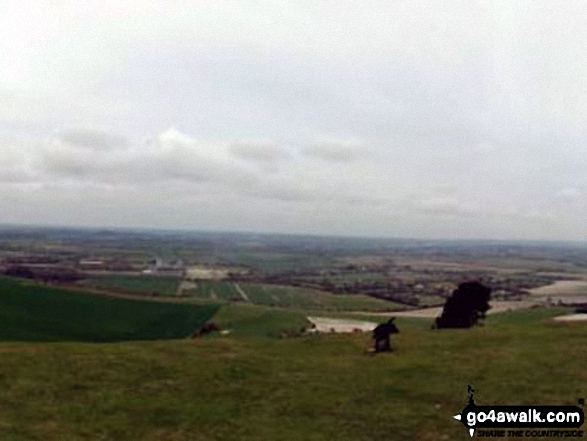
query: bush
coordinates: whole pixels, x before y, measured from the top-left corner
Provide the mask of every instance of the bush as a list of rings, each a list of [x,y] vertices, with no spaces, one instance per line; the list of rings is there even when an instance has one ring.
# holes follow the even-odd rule
[[[436,318],[435,323],[433,327],[438,329],[447,328],[469,328],[477,324],[479,320],[484,318],[486,313],[490,308],[489,301],[491,293],[491,289],[478,282],[466,282],[460,284],[458,287],[447,300],[444,306],[443,311],[441,316]]]

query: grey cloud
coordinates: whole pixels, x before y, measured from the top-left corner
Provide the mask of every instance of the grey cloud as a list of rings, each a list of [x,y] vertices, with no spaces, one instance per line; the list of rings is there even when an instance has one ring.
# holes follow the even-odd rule
[[[54,207],[54,219],[67,221],[72,201],[83,199],[88,214],[95,197],[111,207],[102,222],[134,221],[133,214],[165,202],[160,225],[202,225],[182,209],[185,195],[194,194],[202,217],[222,228],[238,227],[248,215],[251,227],[329,232],[335,223],[342,232],[444,236],[520,236],[584,238],[587,126],[587,62],[587,32],[582,22],[587,7],[579,2],[532,0],[484,2],[389,2],[375,6],[354,2],[290,2],[277,8],[254,2],[240,2],[235,8],[221,9],[214,0],[172,3],[162,9],[136,2],[103,1],[84,8],[46,8],[41,16],[32,16],[15,1],[4,7],[0,20],[4,54],[12,62],[0,64],[0,194],[27,187],[27,203],[14,208],[24,221],[37,222],[46,218],[34,206]],[[388,222],[390,201],[401,201],[391,215],[402,214],[396,224]],[[25,143],[4,140],[12,135],[27,138]],[[65,197],[75,186],[76,198]],[[47,192],[52,181],[57,190]]]
[[[125,147],[128,145],[128,141],[125,137],[108,133],[102,131],[86,129],[72,129],[58,132],[55,136],[57,140],[72,146],[100,150],[107,150]]]
[[[120,150],[91,150],[80,149],[67,143],[48,141],[39,149],[37,161],[41,169],[50,176],[64,179],[98,183],[139,184],[178,180],[199,184],[212,182],[226,187],[256,184],[258,179],[254,172],[235,159],[227,150],[225,141],[202,143],[174,129],[170,129],[157,136],[155,140],[148,140],[143,144]]]
[[[369,155],[369,153],[365,144],[355,140],[322,140],[316,142],[313,144],[304,148],[302,152],[307,156],[333,162],[350,162]]]
[[[383,206],[391,202],[390,199],[381,197],[376,197],[365,195],[348,195],[342,194],[334,198],[334,200],[337,200],[342,203],[351,206],[372,206],[370,207]]]
[[[237,193],[246,196],[283,202],[314,203],[318,203],[322,206],[329,204],[334,204],[340,206],[373,206],[385,204],[390,201],[386,198],[378,197],[371,194],[362,194],[358,192],[338,191],[323,185],[308,185],[308,183],[302,182],[295,180],[286,180],[282,179],[277,181],[271,179],[259,180],[259,181],[235,188]]]
[[[316,189],[292,186],[279,186],[273,185],[267,186],[261,185],[257,185],[251,188],[240,188],[237,190],[240,194],[253,197],[284,202],[312,202],[318,200],[319,196],[315,190]]]
[[[6,166],[0,165],[0,183],[28,183],[36,181],[38,178],[38,174],[36,173],[30,168],[26,166]]]
[[[582,188],[574,187],[567,187],[561,189],[555,193],[555,198],[556,198],[565,202],[574,202],[578,201],[582,199],[584,195],[584,191]]]
[[[248,160],[269,163],[274,163],[288,157],[287,152],[276,142],[269,140],[240,140],[232,143],[229,149],[231,154],[236,157]]]
[[[456,198],[446,197],[442,197],[438,198],[435,198],[419,200],[414,201],[415,210],[430,214],[454,216],[463,217],[463,216],[468,217],[474,215],[473,211],[464,207]]]
[[[458,187],[454,185],[435,185],[431,190],[431,192],[438,195],[442,195],[447,197],[451,196],[455,196],[458,192]]]
[[[62,143],[48,142],[47,145],[40,147],[35,163],[38,163],[41,170],[49,175],[58,177],[89,180],[94,179],[104,179],[109,182],[119,174],[125,175],[132,170],[131,165],[133,164],[132,156],[127,153],[118,153],[106,151],[100,151],[80,149],[69,144]]]

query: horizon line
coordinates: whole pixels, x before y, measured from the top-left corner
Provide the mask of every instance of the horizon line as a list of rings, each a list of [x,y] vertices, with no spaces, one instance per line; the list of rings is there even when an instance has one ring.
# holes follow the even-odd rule
[[[386,235],[369,235],[356,233],[338,234],[299,232],[289,232],[248,230],[210,229],[203,227],[152,227],[111,225],[107,226],[50,224],[0,222],[0,229],[33,229],[56,230],[77,230],[94,231],[133,232],[168,233],[193,233],[239,235],[282,236],[359,240],[409,241],[414,242],[441,242],[448,243],[471,242],[514,244],[529,244],[533,243],[579,245],[587,246],[587,240],[559,239],[485,238],[481,237],[473,238],[406,237]]]

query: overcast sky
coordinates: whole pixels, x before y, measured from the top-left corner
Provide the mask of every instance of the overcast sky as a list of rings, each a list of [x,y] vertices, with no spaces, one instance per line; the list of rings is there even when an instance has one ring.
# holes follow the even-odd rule
[[[580,1],[415,1],[251,1],[51,1],[1,0],[0,5],[0,223],[200,229],[430,238],[558,239],[587,240],[587,3]]]

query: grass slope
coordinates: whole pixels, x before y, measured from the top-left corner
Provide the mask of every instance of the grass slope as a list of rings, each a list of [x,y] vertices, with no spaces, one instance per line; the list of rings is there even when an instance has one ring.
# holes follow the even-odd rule
[[[119,299],[70,292],[43,286],[33,285],[0,276],[0,340],[27,341],[90,341],[99,342],[129,340],[143,340],[180,338],[188,336],[216,313],[219,305],[206,305],[170,304],[154,302]]]
[[[229,304],[223,305],[219,312],[214,316],[213,321],[219,324],[223,329],[230,330],[232,336],[241,337],[276,337],[299,334],[303,329],[308,327],[310,323],[306,318],[305,312],[301,311],[292,311],[247,304],[239,303],[237,304]]]
[[[398,350],[392,354],[369,356],[364,352],[370,343],[368,335],[330,335],[293,339],[212,338],[162,342],[131,342],[119,344],[0,344],[0,379],[3,391],[0,401],[0,439],[11,440],[207,440],[317,440],[358,441],[379,439],[392,440],[470,440],[463,426],[451,418],[466,405],[467,384],[475,385],[477,404],[573,404],[586,394],[587,373],[583,361],[587,356],[587,325],[553,325],[547,320],[555,311],[518,311],[473,330],[432,330],[407,326],[395,339]]]

